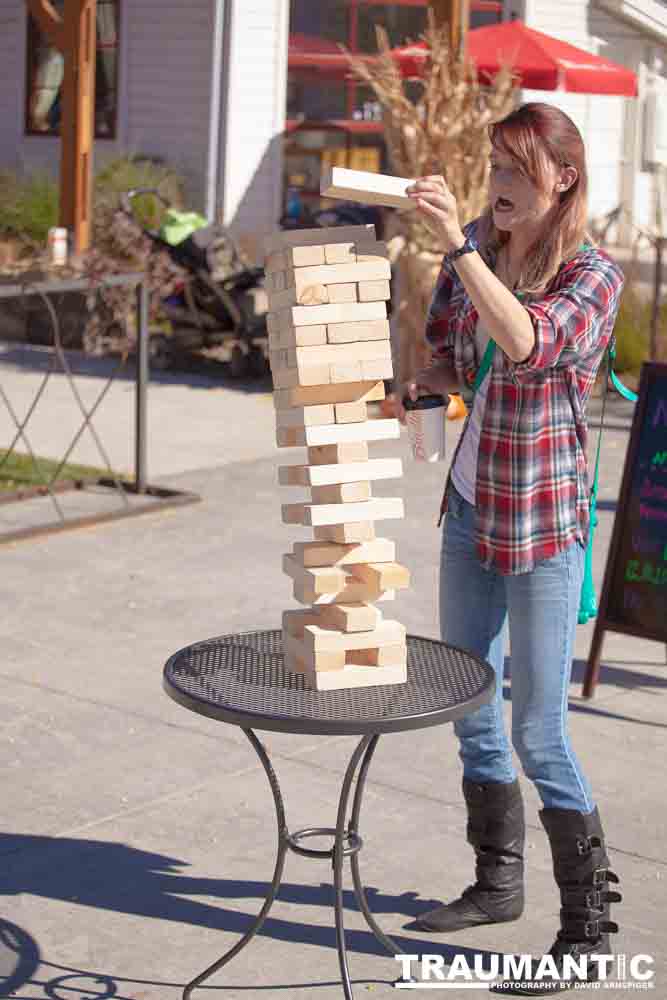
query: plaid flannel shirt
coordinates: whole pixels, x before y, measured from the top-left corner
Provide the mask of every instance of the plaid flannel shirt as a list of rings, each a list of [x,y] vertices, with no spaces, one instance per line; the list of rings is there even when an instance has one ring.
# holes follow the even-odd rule
[[[476,518],[475,539],[481,565],[504,574],[524,574],[577,539],[584,547],[588,540],[590,500],[586,452],[587,438],[586,403],[613,331],[623,280],[622,272],[606,253],[596,248],[586,248],[564,263],[543,294],[521,300],[530,315],[535,335],[534,349],[524,361],[514,362],[497,346],[489,379],[487,397],[481,426],[476,479]],[[470,403],[473,385],[480,362],[474,337],[478,314],[453,266],[443,264],[428,312],[426,337],[435,357],[454,366],[464,398]],[[479,219],[463,230],[475,236]],[[485,262],[495,269],[495,256],[489,252]],[[441,519],[447,508],[447,488],[441,506]]]

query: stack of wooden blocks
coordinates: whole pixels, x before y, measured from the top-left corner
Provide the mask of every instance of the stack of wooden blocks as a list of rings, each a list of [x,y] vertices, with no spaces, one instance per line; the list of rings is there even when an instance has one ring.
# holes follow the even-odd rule
[[[283,613],[283,632],[286,667],[305,676],[307,685],[319,690],[401,683],[406,680],[406,632],[399,622],[385,619],[374,603],[393,599],[395,590],[409,586],[409,571],[395,561],[395,542],[375,535],[375,520],[403,517],[403,499],[372,498],[371,481],[402,476],[401,459],[369,459],[368,442],[399,437],[400,429],[396,419],[369,419],[367,404],[384,398],[384,380],[393,376],[386,302],[390,295],[390,266],[386,245],[376,240],[372,225],[285,232],[268,239],[266,262],[270,359],[274,383],[278,447],[306,446],[308,463],[279,468],[280,484],[311,489],[311,501],[282,505],[283,522],[313,527],[314,541],[294,544],[292,553],[284,556],[284,570],[293,580],[294,597],[308,609]]]

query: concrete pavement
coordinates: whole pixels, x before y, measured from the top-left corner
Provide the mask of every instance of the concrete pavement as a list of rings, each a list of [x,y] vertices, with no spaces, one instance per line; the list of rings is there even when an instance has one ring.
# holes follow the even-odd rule
[[[0,982],[14,979],[12,996],[32,1000],[114,997],[123,1000],[178,1000],[185,982],[231,946],[259,908],[273,870],[275,831],[267,780],[240,731],[190,713],[167,698],[161,688],[161,667],[170,653],[190,642],[227,632],[278,625],[282,610],[293,605],[280,557],[299,530],[280,524],[280,503],[298,493],[276,487],[276,466],[292,456],[275,450],[268,384],[231,386],[223,378],[164,376],[150,391],[149,479],[202,494],[202,504],[3,547],[0,583],[1,634],[0,741],[4,788],[0,806]],[[558,901],[534,789],[525,780],[528,828],[526,913],[514,924],[431,938],[405,928],[434,899],[451,898],[467,884],[472,871],[453,730],[444,728],[382,738],[370,773],[362,822],[362,871],[378,921],[408,953],[442,954],[541,951],[553,941]],[[665,734],[667,730],[667,666],[662,645],[607,633],[602,681],[593,702],[580,699],[581,682],[593,624],[578,629],[570,708],[572,740],[595,791],[625,901],[614,909],[622,931],[613,942],[618,951],[655,957],[656,998],[667,994],[665,959]],[[332,921],[330,866],[289,855],[280,897],[259,937],[194,997],[332,999],[342,996]],[[414,633],[437,636],[438,533],[435,523],[444,467],[414,465],[402,440],[374,446],[374,455],[403,455],[406,475],[381,491],[405,496],[407,517],[388,528],[415,582],[395,603],[395,614]],[[289,828],[333,824],[341,776],[354,739],[265,735],[284,791]],[[604,440],[600,521],[593,563],[599,591],[633,407],[614,399]],[[382,953],[353,904],[351,890],[346,896],[349,955],[356,996],[389,996],[399,966]],[[120,462],[131,427],[131,384],[121,383],[105,417],[112,460]],[[16,399],[25,398],[36,360],[4,357],[0,377]],[[35,449],[47,454],[59,441],[61,418],[44,421]],[[88,392],[100,391],[98,372],[81,376]],[[54,383],[54,407],[66,387]],[[451,448],[460,426],[449,424]]]

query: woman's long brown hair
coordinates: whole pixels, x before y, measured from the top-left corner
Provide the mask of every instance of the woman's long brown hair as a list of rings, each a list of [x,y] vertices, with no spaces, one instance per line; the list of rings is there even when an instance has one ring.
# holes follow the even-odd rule
[[[588,181],[584,143],[578,128],[564,112],[552,105],[535,102],[522,105],[502,120],[490,126],[489,131],[492,145],[510,155],[521,169],[539,189],[547,193],[548,161],[560,168],[569,165],[577,169],[577,178],[573,185],[560,195],[560,201],[546,223],[544,229],[527,252],[517,286],[522,291],[528,293],[542,293],[564,262],[575,254],[585,237],[591,242],[586,230]],[[509,238],[509,232],[496,229],[490,204],[481,218],[480,237],[482,246],[496,252]]]

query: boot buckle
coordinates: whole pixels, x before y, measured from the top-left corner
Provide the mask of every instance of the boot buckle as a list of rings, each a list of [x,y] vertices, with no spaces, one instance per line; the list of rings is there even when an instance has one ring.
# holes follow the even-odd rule
[[[583,856],[591,852],[591,847],[589,838],[585,837],[576,837],[576,843],[577,851],[578,855]]]
[[[585,886],[573,888],[563,888],[561,891],[561,899],[564,906],[573,906],[585,907],[588,909],[601,909],[603,905],[602,892],[599,890],[588,890]]]
[[[614,881],[619,881],[615,876],[611,879],[608,878],[609,872],[607,868],[597,868],[592,874],[592,881],[593,885],[599,885],[604,883],[609,880]]]

